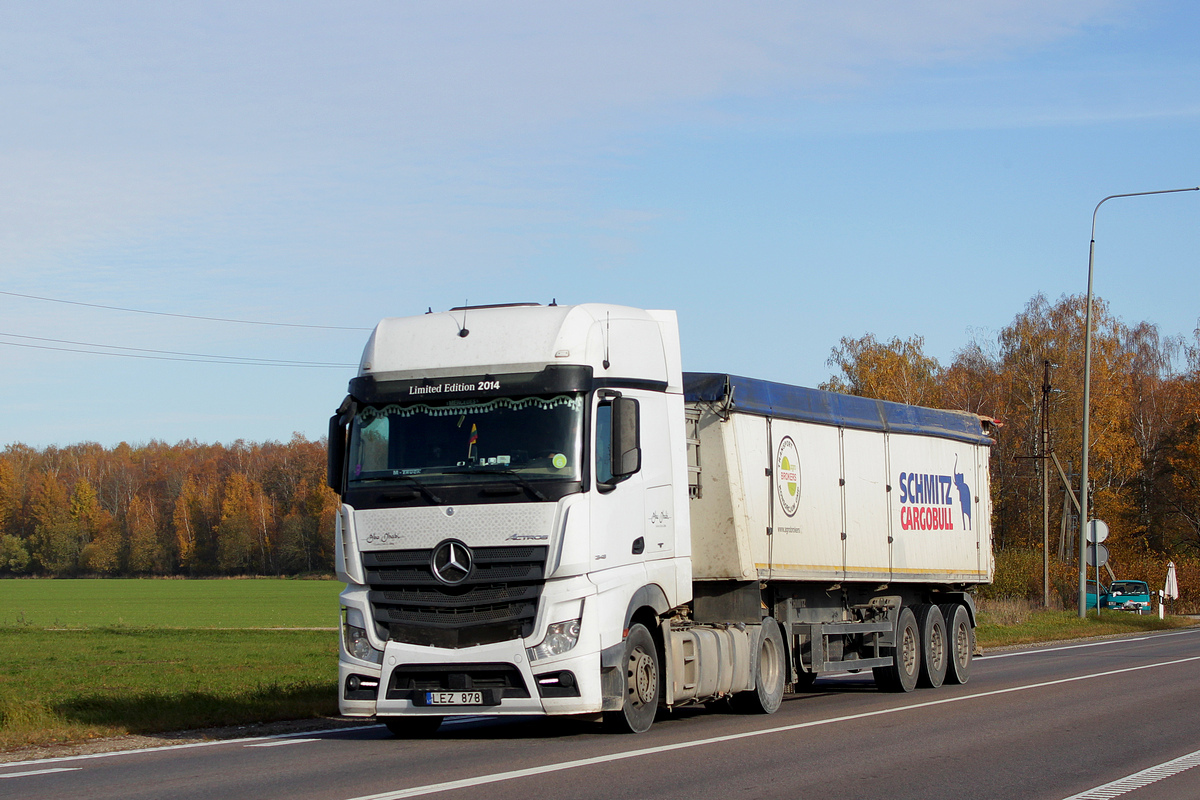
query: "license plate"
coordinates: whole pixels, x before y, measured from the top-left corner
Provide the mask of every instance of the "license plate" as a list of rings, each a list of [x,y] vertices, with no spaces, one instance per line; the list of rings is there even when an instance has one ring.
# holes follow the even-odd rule
[[[447,692],[427,692],[425,696],[427,705],[484,705],[483,691],[449,691]]]

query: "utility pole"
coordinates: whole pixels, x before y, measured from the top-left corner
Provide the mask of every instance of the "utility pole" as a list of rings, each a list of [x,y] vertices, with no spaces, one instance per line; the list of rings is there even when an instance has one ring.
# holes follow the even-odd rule
[[[1050,378],[1050,371],[1053,366],[1049,360],[1044,360],[1044,369],[1038,442],[1034,443],[1034,454],[1027,456],[1015,456],[1017,460],[1029,459],[1040,463],[1041,475],[1041,486],[1043,513],[1043,533],[1042,537],[1043,563],[1042,587],[1043,591],[1043,607],[1049,608],[1050,602],[1049,555],[1049,471],[1051,459],[1057,460],[1050,447],[1049,440],[1049,422],[1048,418],[1049,400],[1052,389]]]
[[[1052,390],[1050,379],[1051,362],[1044,359],[1044,374],[1042,388],[1041,429],[1041,462],[1043,521],[1043,607],[1048,608],[1050,604],[1049,549],[1049,466],[1047,462],[1050,453],[1049,442],[1049,428],[1048,411],[1049,397]]]

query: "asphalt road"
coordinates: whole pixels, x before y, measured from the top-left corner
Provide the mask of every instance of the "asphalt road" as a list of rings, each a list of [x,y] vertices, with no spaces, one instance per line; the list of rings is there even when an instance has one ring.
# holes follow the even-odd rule
[[[0,764],[0,798],[138,798],[371,800],[431,796],[439,800],[561,798],[730,800],[734,798],[887,798],[893,800],[940,798],[1023,798],[1053,800],[1120,797],[1135,800],[1200,798],[1200,748],[1200,629],[1145,636],[1010,652],[977,659],[969,684],[897,695],[877,692],[870,680],[850,675],[819,681],[815,692],[788,698],[774,716],[748,716],[698,709],[680,710],[640,736],[605,735],[595,723],[525,718],[493,722],[469,718],[445,724],[433,739],[397,741],[378,725],[322,733],[188,745],[144,751]]]

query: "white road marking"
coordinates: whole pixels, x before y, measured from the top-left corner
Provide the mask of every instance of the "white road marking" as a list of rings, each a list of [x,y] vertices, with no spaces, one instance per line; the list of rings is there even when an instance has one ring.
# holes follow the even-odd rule
[[[68,762],[82,760],[87,760],[140,754],[226,745],[243,744],[250,742],[267,741],[325,734],[332,734],[373,729],[383,727],[375,722],[367,725],[328,729],[298,733],[236,739],[206,741],[175,745],[169,745],[99,753],[10,762],[0,762],[0,769],[9,767]]]
[[[34,776],[55,773],[81,770],[82,768],[74,767],[76,768],[54,768],[21,772],[14,773],[0,774],[0,779],[7,778],[12,778]]]
[[[1170,761],[1149,768],[1117,780],[1072,796],[1064,800],[1109,800],[1177,774],[1200,765],[1200,749]]]
[[[354,798],[349,800],[396,800],[433,794],[458,789],[469,788],[555,772],[699,747],[838,723],[864,719],[913,710],[1089,680],[1140,671],[1200,661],[1200,656],[1186,658],[1060,679],[990,691],[935,700],[875,711],[829,718],[784,726],[617,753],[591,758],[548,764],[530,768],[408,788]]]
[[[291,739],[262,742],[243,745],[246,747],[275,747],[301,743],[319,741],[319,739],[313,738],[294,738]]]
[[[1186,630],[1145,636],[1122,638],[1045,648],[1036,648],[1018,651],[1000,653],[976,657],[976,660],[989,660],[1070,650],[1084,648],[1106,646],[1125,643],[1145,641],[1159,638],[1200,633],[1200,627]]]

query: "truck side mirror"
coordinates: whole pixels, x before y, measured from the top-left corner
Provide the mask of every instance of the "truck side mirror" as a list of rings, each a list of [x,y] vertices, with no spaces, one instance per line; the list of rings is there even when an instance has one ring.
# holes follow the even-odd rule
[[[328,441],[327,485],[339,495],[343,494],[344,484],[346,445],[346,428],[341,422],[342,414],[335,414],[329,419]]]
[[[344,493],[345,485],[348,428],[357,411],[357,405],[352,396],[347,396],[333,416],[329,419],[328,440],[327,485],[340,495]]]
[[[622,479],[638,472],[641,467],[640,428],[640,408],[636,399],[621,396],[612,399],[612,445],[611,449],[612,465],[612,474],[614,479]]]

